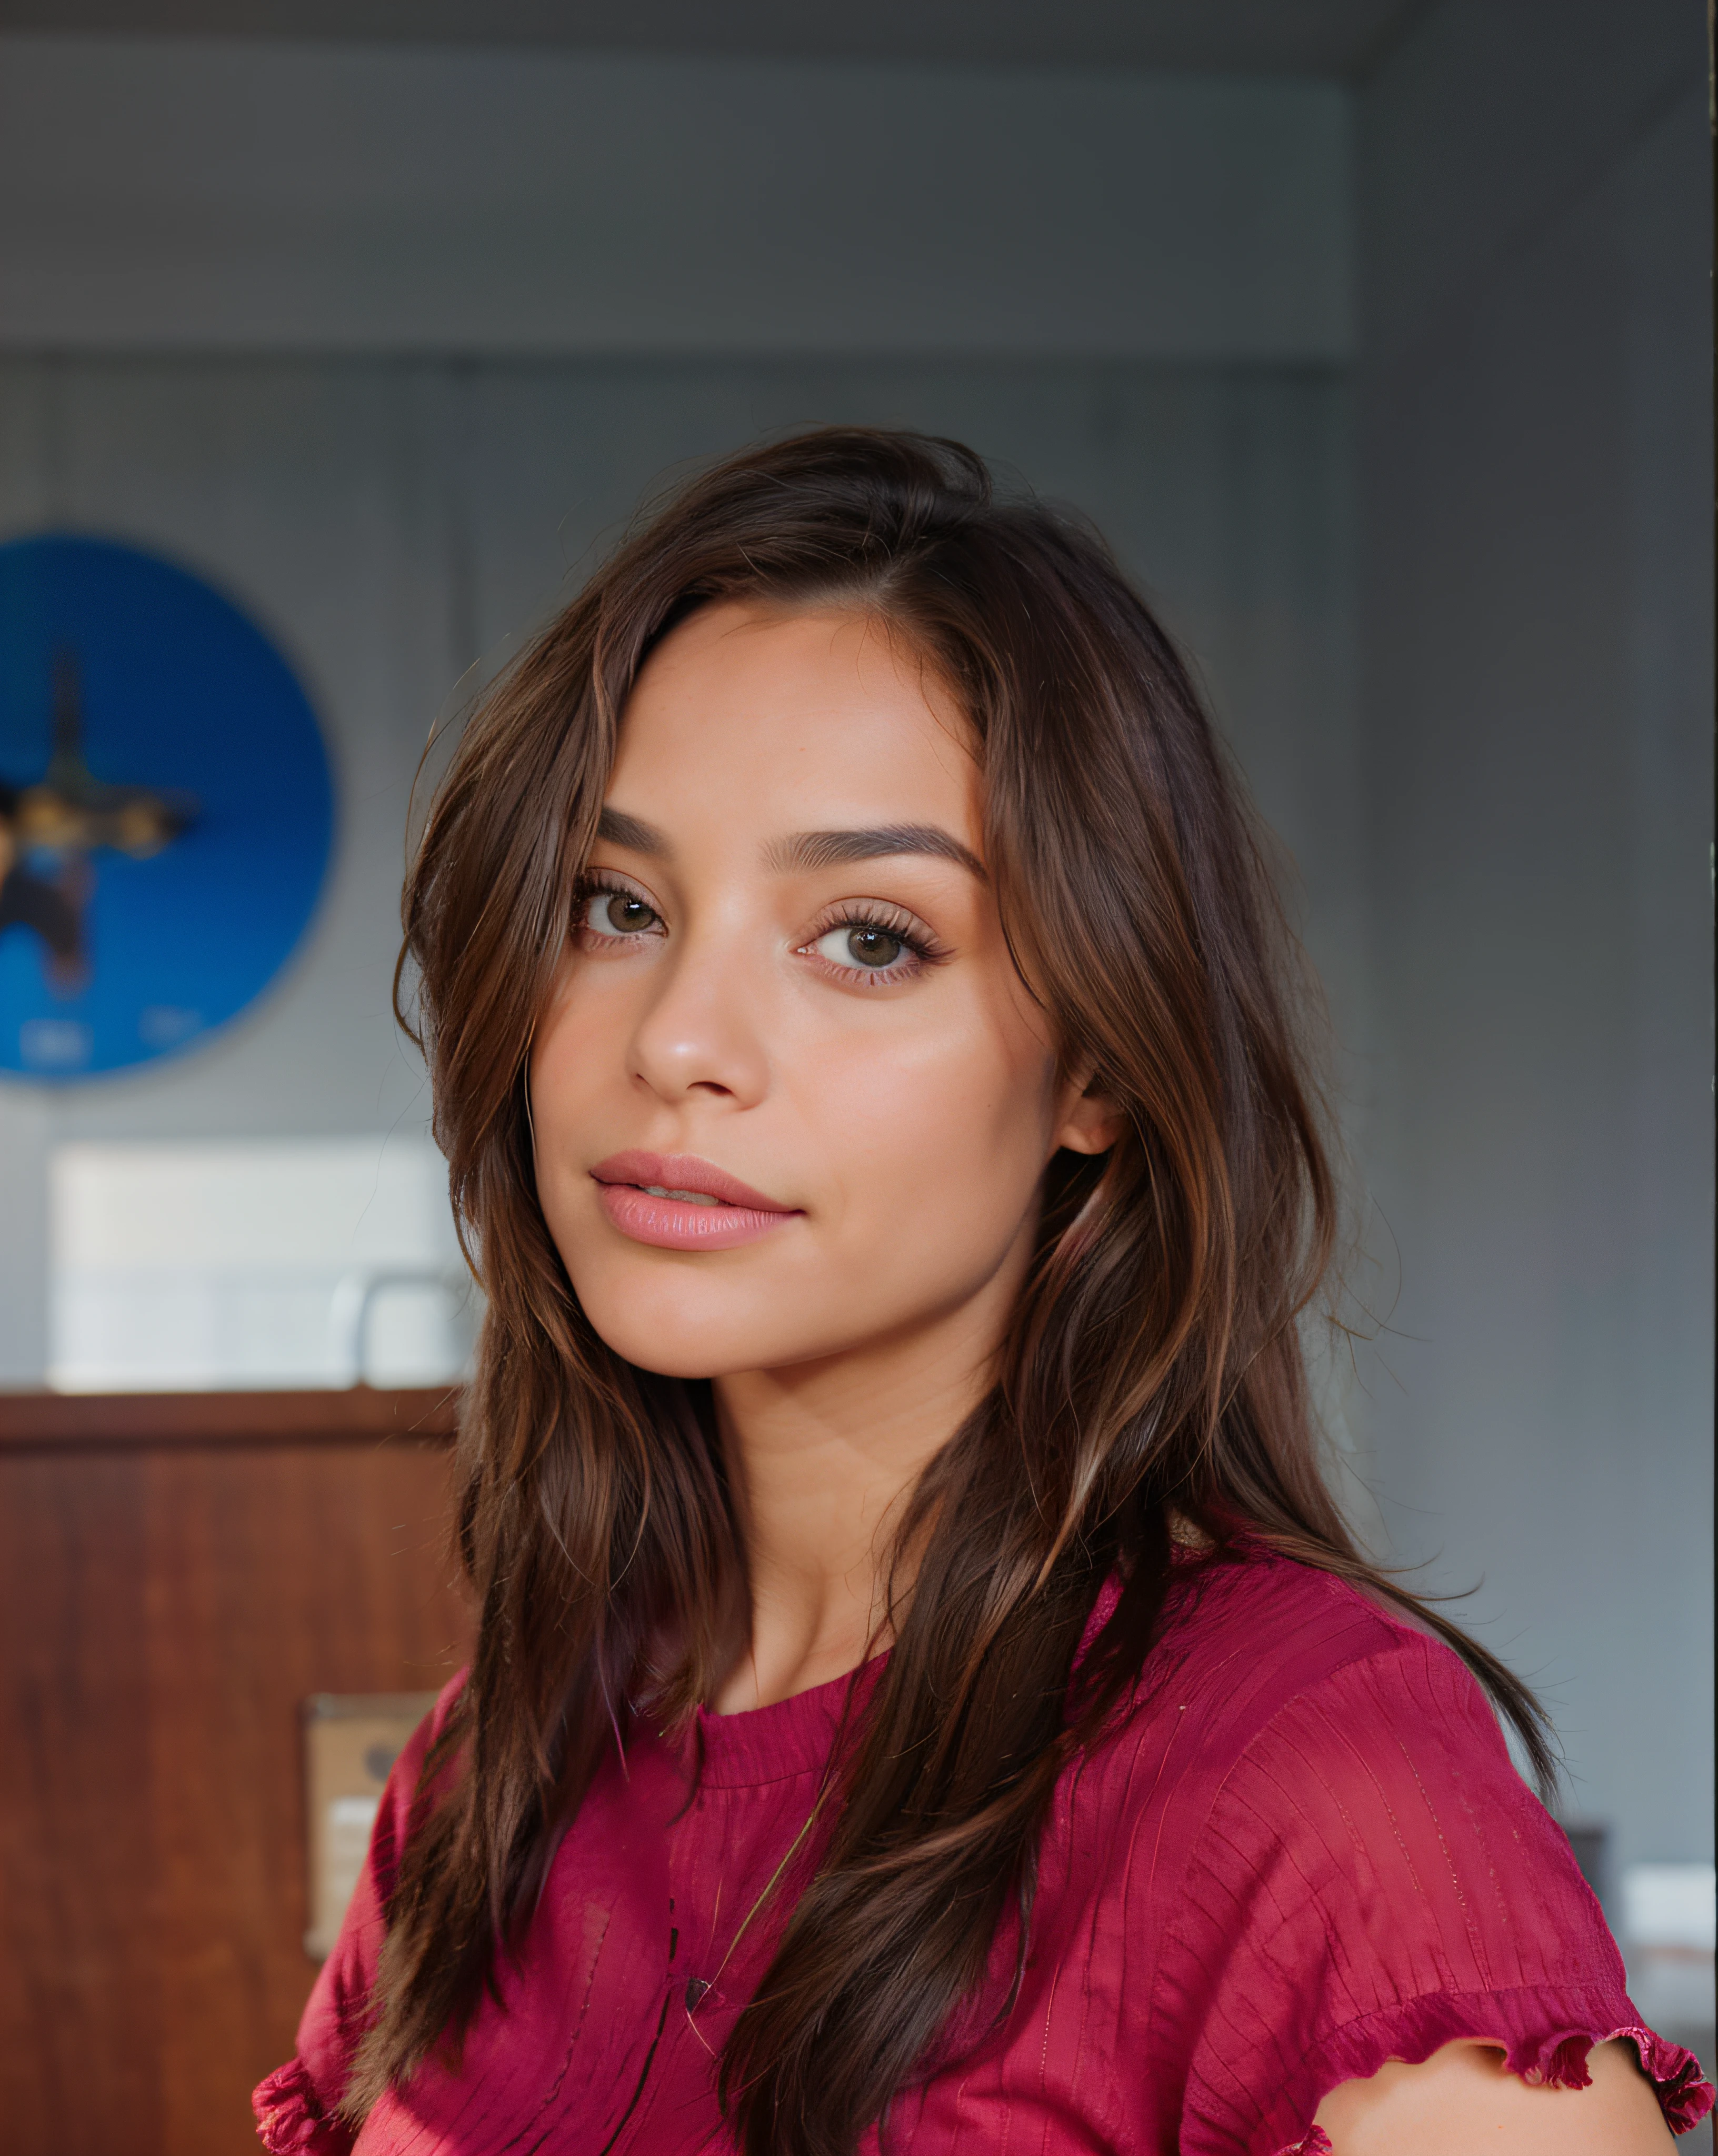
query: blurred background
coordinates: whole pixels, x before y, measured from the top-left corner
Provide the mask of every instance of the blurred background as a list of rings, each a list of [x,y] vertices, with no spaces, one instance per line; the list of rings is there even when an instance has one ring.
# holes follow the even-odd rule
[[[1480,1632],[1548,1701],[1568,1755],[1566,1824],[1627,1948],[1642,2009],[1711,2055],[1711,162],[1705,17],[1693,0],[0,0],[0,2118],[14,2156],[238,2156],[251,2083],[283,2058],[401,1730],[459,1661],[466,1621],[444,1548],[448,1403],[474,1324],[418,1063],[388,1010],[409,793],[423,751],[617,536],[644,494],[769,429],[859,420],[950,433],[1097,520],[1190,652],[1294,872],[1291,900],[1329,992],[1363,1229],[1355,1289],[1382,1328],[1331,1375],[1332,1417],[1367,1532]]]

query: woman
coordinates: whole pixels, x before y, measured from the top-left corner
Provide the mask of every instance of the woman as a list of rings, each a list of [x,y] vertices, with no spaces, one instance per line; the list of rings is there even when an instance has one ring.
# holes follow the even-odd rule
[[[1566,1843],[1515,1774],[1475,1676],[1546,1768],[1539,1710],[1504,1668],[1362,1560],[1321,1480],[1299,1328],[1332,1245],[1332,1188],[1294,1035],[1288,945],[1233,780],[1173,648],[1088,530],[1032,502],[999,502],[969,451],[912,436],[831,430],[741,456],[699,480],[625,546],[488,697],[438,793],[405,899],[442,1142],[488,1312],[463,1433],[459,1546],[481,1609],[477,1653],[395,1770],[358,1894],[305,2015],[298,2055],[257,2096],[270,2150],[543,2156],[1085,2151],[1646,2156],[1711,2102],[1690,2056],[1645,2030]]]

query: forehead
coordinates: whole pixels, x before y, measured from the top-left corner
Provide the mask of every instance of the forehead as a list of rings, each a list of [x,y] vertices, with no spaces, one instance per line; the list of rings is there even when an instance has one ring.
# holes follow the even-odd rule
[[[874,617],[834,607],[793,610],[728,603],[705,608],[680,625],[652,654],[628,700],[608,798],[653,818],[713,814],[799,829],[842,822],[941,821],[977,850],[980,816],[977,770],[968,726],[954,698],[905,640]]]

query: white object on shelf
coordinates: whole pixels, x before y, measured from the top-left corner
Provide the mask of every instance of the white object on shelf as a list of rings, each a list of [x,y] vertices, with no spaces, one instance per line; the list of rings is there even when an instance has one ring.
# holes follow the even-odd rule
[[[1630,1946],[1690,1948],[1712,1953],[1718,1944],[1718,1870],[1711,1864],[1682,1862],[1639,1862],[1625,1866],[1622,1879],[1622,1911],[1624,1932]]]
[[[460,1376],[469,1361],[476,1301],[452,1227],[443,1158],[426,1140],[372,1138],[66,1144],[56,1148],[49,1166],[50,1383],[65,1391],[249,1389],[441,1383]]]
[[[1718,1945],[1718,1873],[1711,1864],[1689,1862],[1639,1862],[1624,1867],[1621,1881],[1621,1917],[1631,1992],[1645,2019],[1654,2026],[1686,2030],[1711,2028],[1718,2006],[1718,1982],[1715,1982],[1715,1945]]]

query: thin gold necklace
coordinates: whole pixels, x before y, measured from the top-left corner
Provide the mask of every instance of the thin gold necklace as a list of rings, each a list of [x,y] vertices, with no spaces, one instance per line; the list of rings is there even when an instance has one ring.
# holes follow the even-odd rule
[[[763,1889],[743,1917],[714,1975],[692,1996],[696,1978],[689,1981],[685,1995],[685,2009],[689,2025],[712,2060],[717,2055],[704,2037],[695,2019],[697,2010],[715,1987],[754,1919],[770,1897],[817,1822],[832,1784],[827,1776],[807,1819],[773,1871]]]

